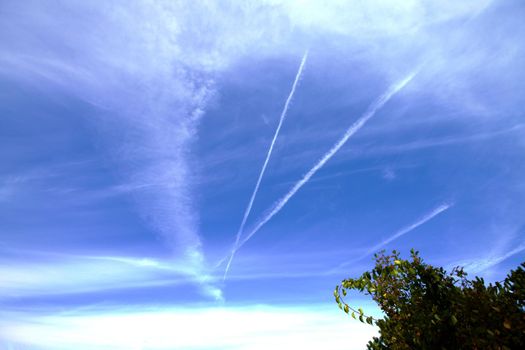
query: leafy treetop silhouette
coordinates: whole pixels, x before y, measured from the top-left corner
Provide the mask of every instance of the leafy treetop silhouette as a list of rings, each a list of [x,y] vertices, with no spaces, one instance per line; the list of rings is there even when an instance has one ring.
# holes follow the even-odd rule
[[[503,282],[486,285],[482,278],[476,277],[472,280],[467,279],[467,273],[460,267],[456,267],[449,274],[443,269],[424,263],[417,251],[411,250],[411,260],[400,259],[400,253],[394,250],[391,255],[385,255],[384,250],[375,256],[376,264],[372,270],[365,272],[358,278],[345,279],[334,291],[335,299],[341,309],[352,317],[365,323],[378,325],[380,337],[374,337],[367,345],[367,349],[514,349],[525,349],[525,263],[509,273]],[[344,300],[351,289],[371,296],[384,313],[384,318],[378,319],[368,316],[361,308],[355,309]]]

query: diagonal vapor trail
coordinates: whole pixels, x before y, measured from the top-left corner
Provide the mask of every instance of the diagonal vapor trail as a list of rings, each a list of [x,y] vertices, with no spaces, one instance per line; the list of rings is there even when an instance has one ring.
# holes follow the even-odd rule
[[[473,273],[479,273],[499,264],[509,258],[525,250],[525,242],[523,242],[513,249],[501,255],[495,256],[474,261],[466,264],[462,263],[463,266],[469,271]]]
[[[376,112],[384,106],[391,98],[408,84],[414,77],[417,73],[419,69],[417,69],[400,81],[393,85],[371,105],[361,117],[349,127],[343,136],[295,185],[290,189],[288,193],[275,203],[273,207],[258,223],[242,241],[238,245],[234,252],[239,249],[250,239],[275,215],[279,212],[300,188],[308,182],[310,178],[330,160],[334,155],[348,140],[352,136],[364,126],[366,122],[374,116]]]
[[[415,229],[424,224],[438,215],[443,212],[450,208],[454,204],[444,203],[437,207],[433,209],[433,210],[422,217],[414,223],[401,229],[394,234],[390,237],[369,249],[363,256],[364,257],[376,251],[391,242]]]
[[[371,248],[367,250],[364,254],[356,259],[342,263],[337,267],[340,268],[344,267],[352,263],[360,260],[371,254],[376,252],[383,247],[389,243],[410,232],[429,221],[435,217],[448,209],[454,205],[451,203],[443,203],[426,214],[415,222],[399,230],[391,236],[385,240],[377,244]]]
[[[246,223],[250,213],[257,193],[263,176],[270,158],[277,138],[287,113],[290,104],[303,71],[308,55],[308,49],[304,54],[290,92],[281,113],[278,125],[276,129],[267,154],[258,178],[254,190],[252,194],[240,225],[232,251],[224,272],[223,280],[225,279],[230,267],[236,251]]]

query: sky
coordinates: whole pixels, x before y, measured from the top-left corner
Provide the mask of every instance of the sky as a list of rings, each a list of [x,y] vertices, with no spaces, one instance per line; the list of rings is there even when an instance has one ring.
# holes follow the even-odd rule
[[[361,349],[378,330],[345,317],[333,300],[332,290],[343,278],[356,277],[373,266],[374,252],[397,249],[405,258],[414,247],[426,262],[449,269],[458,265],[490,281],[500,280],[525,259],[525,119],[523,112],[525,89],[525,6],[520,0],[368,1],[259,0],[235,1],[1,1],[0,6],[0,348],[10,350],[103,350],[323,348],[328,349]],[[368,314],[380,315],[380,311],[367,297],[354,295],[350,305],[362,306]]]

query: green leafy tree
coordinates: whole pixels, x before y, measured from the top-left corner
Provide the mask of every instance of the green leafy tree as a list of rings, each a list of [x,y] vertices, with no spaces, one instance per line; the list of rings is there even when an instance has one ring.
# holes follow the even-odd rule
[[[365,323],[378,325],[380,337],[375,337],[367,344],[367,349],[514,349],[525,349],[525,263],[509,273],[504,281],[486,285],[482,278],[467,279],[467,273],[460,267],[456,267],[449,274],[441,267],[437,268],[423,262],[417,251],[411,250],[411,259],[403,260],[395,250],[390,256],[383,252],[375,255],[376,263],[372,271],[363,273],[359,278],[345,280],[333,291],[336,301],[341,309],[352,317]],[[361,308],[355,309],[344,299],[351,290],[370,295],[384,313],[384,318],[378,319],[368,316]]]

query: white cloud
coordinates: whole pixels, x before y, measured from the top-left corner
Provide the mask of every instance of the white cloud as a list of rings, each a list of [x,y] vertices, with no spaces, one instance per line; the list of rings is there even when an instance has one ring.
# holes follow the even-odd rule
[[[153,308],[141,307],[130,309],[108,309],[86,308],[63,313],[26,314],[22,312],[6,312],[2,314],[0,336],[15,349],[46,350],[79,349],[102,349],[106,350],[135,349],[145,350],[170,349],[237,349],[241,350],[276,349],[363,349],[368,340],[377,334],[376,328],[351,319],[340,311],[334,304],[325,306],[309,305],[290,307],[248,306],[201,308],[183,308],[171,307]]]
[[[138,2],[132,5],[123,3],[91,4],[82,2],[47,4],[21,4],[13,3],[6,5],[13,15],[5,19],[4,25],[9,27],[9,39],[2,44],[0,60],[3,64],[0,73],[45,91],[58,92],[58,96],[71,95],[97,107],[97,112],[89,116],[88,120],[100,136],[100,141],[115,163],[116,173],[129,188],[134,188],[133,194],[139,212],[173,249],[176,259],[188,266],[187,272],[197,281],[208,280],[199,231],[199,216],[194,202],[193,175],[191,161],[191,147],[208,98],[213,94],[211,79],[199,73],[200,62],[187,66],[193,59],[180,54],[188,48],[177,39],[181,29],[178,21],[170,11],[164,11],[167,3]],[[208,285],[205,290],[217,290]]]
[[[445,1],[438,5],[430,1],[335,1],[328,4],[307,0],[289,1],[270,0],[262,1],[191,2],[185,1],[129,2],[62,2],[50,4],[11,2],[5,4],[0,27],[0,74],[22,81],[43,91],[60,91],[77,97],[97,107],[100,114],[90,117],[115,161],[117,172],[134,192],[139,212],[176,252],[176,256],[193,268],[193,277],[209,279],[199,231],[199,215],[195,200],[194,165],[191,151],[198,134],[199,121],[205,111],[208,102],[216,93],[214,82],[215,74],[232,70],[243,59],[296,54],[311,46],[312,57],[317,53],[315,45],[326,42],[341,49],[332,55],[355,53],[363,57],[383,75],[397,76],[409,66],[427,58],[422,85],[435,80],[440,74],[448,88],[465,91],[465,79],[452,79],[467,76],[485,63],[485,48],[479,49],[474,54],[452,55],[470,39],[468,35],[450,43],[436,24],[454,20],[467,20],[487,5],[474,1]],[[507,57],[496,60],[500,67],[509,62]]]
[[[98,292],[107,290],[185,284],[199,282],[207,285],[213,282],[208,275],[207,280],[196,280],[193,267],[175,261],[136,257],[75,255],[40,253],[40,255],[29,255],[27,251],[24,257],[30,262],[10,261],[3,261],[0,267],[0,300],[15,297],[37,297],[52,295]],[[208,297],[221,300],[222,296],[219,290],[209,285],[203,292]]]

